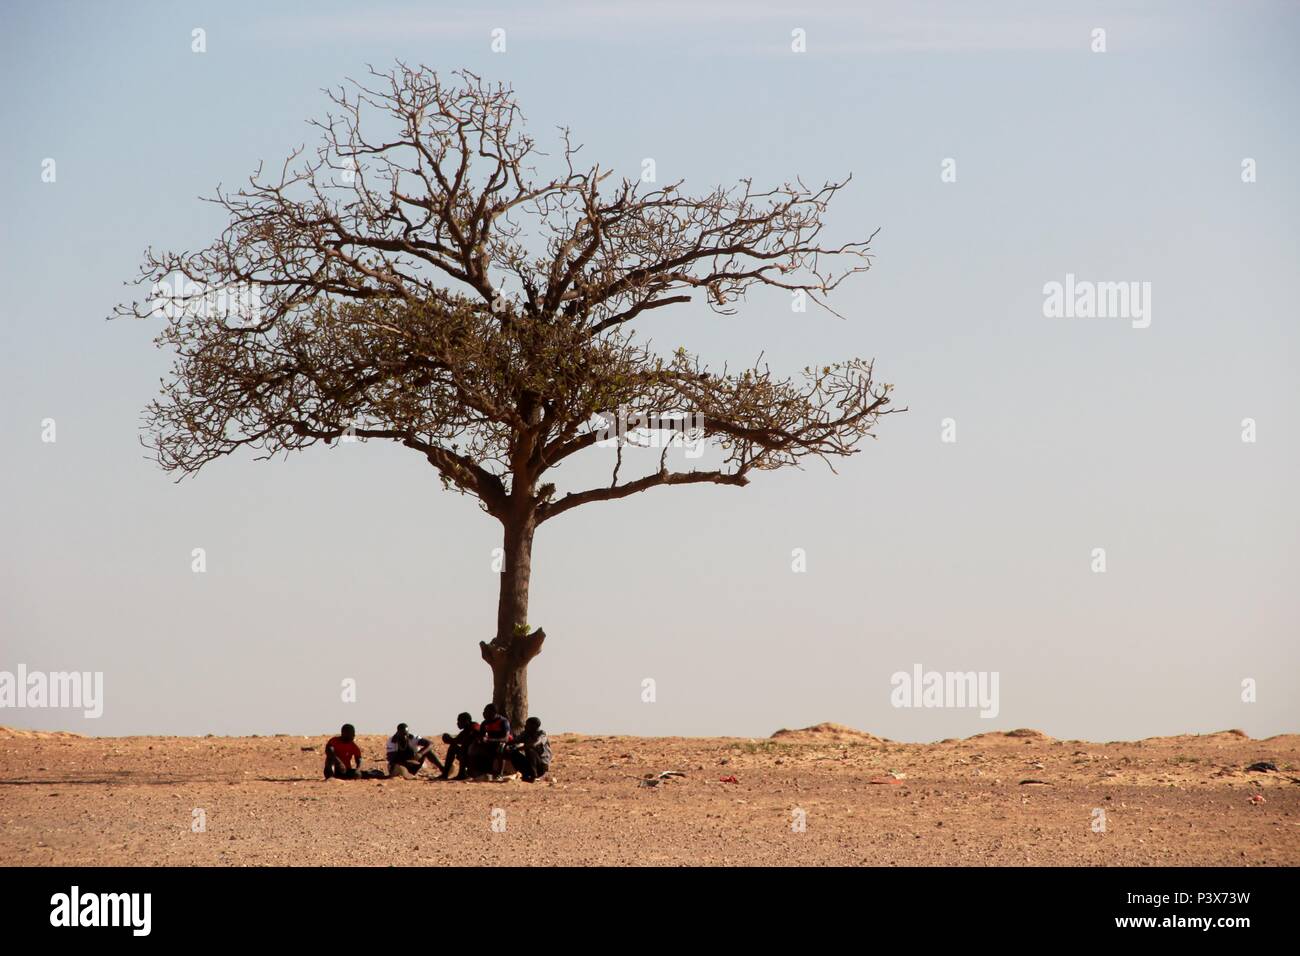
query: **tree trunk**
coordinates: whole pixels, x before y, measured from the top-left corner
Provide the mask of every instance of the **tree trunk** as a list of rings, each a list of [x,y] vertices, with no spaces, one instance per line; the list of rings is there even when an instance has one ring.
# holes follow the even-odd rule
[[[521,728],[528,715],[527,665],[540,651],[546,635],[541,628],[524,634],[527,623],[531,554],[535,525],[533,517],[529,515],[505,522],[504,535],[505,560],[501,576],[496,637],[490,642],[480,642],[481,654],[493,671],[493,703],[510,721],[513,728]]]

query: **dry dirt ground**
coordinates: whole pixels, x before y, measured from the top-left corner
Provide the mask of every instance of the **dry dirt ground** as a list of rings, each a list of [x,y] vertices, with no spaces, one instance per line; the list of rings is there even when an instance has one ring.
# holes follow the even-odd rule
[[[10,865],[478,865],[513,864],[770,865],[1300,865],[1300,735],[1255,741],[1237,731],[1103,744],[1055,740],[1034,731],[1011,731],[931,744],[897,744],[831,724],[757,740],[554,735],[555,779],[539,784],[442,782],[427,778],[348,782],[320,780],[322,737],[185,738],[167,737],[98,738],[0,729],[0,858]],[[368,767],[383,757],[382,736],[359,737]],[[649,787],[641,781],[667,769],[686,773]],[[1276,764],[1276,773],[1245,770],[1258,760]]]

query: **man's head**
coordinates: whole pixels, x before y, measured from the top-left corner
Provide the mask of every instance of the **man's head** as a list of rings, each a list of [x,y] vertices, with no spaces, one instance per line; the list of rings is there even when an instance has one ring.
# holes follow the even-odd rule
[[[402,737],[407,735],[407,724],[403,723],[400,723],[397,725],[396,736]]]
[[[497,709],[493,703],[488,703],[483,710],[483,716],[485,720],[493,720],[497,715]]]
[[[355,729],[353,725],[349,724],[344,724],[341,728],[340,735],[344,741],[352,741],[355,736]]]
[[[525,729],[527,732],[535,734],[541,730],[541,722],[539,718],[533,717],[529,717],[525,723]]]
[[[468,727],[472,724],[472,715],[468,712],[461,712],[457,717],[456,721],[459,728],[464,729]]]

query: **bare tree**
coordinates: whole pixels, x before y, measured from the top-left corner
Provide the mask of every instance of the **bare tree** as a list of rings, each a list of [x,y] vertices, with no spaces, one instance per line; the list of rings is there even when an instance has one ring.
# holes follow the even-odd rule
[[[396,441],[424,456],[448,487],[473,496],[504,528],[504,554],[495,637],[479,646],[494,675],[493,701],[516,722],[527,716],[526,668],[546,636],[527,624],[531,554],[537,527],[578,506],[619,499],[656,487],[708,483],[743,486],[756,471],[849,454],[889,409],[891,385],[874,382],[871,363],[857,358],[807,370],[798,379],[775,375],[767,365],[712,371],[683,349],[662,355],[633,333],[632,320],[703,294],[714,312],[730,314],[754,285],[782,288],[828,309],[824,297],[848,276],[869,268],[869,241],[822,245],[823,215],[844,182],[757,190],[749,180],[694,197],[675,184],[657,187],[580,165],[567,129],[550,179],[539,179],[532,163],[541,154],[525,131],[512,89],[460,70],[446,82],[431,70],[399,65],[332,92],[319,148],[296,150],[276,173],[259,167],[243,188],[212,197],[230,217],[221,237],[200,252],[147,252],[136,283],[150,286],[149,298],[116,308],[114,316],[164,317],[156,345],[175,350],[174,366],[145,414],[145,443],[162,467],[183,477],[247,445],[263,457],[348,438]],[[636,415],[650,435],[681,426],[670,411],[688,412],[710,443],[709,468],[670,469],[667,442],[646,473],[624,478],[625,418]],[[613,437],[610,483],[559,492],[547,472]]]

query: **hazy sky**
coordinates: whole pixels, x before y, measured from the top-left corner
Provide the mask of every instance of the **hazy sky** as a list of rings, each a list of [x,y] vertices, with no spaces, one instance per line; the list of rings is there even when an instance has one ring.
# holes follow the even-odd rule
[[[553,731],[753,736],[830,719],[900,740],[928,740],[1020,726],[1097,740],[1241,727],[1255,737],[1300,730],[1298,246],[1300,214],[1299,7],[1293,3],[925,3],[317,3],[5,3],[0,18],[3,100],[0,346],[0,669],[103,671],[105,703],[98,721],[64,710],[0,710],[0,724],[105,734],[324,733],[348,719],[362,730],[442,730],[490,697],[490,675],[476,648],[495,628],[499,526],[466,498],[446,493],[420,455],[371,441],[270,463],[234,456],[177,485],[139,447],[139,417],[167,366],[150,322],[104,322],[145,249],[205,246],[225,221],[198,198],[317,138],[304,122],[326,111],[321,88],[399,59],[511,81],[542,146],[566,123],[589,157],[632,177],[651,156],[660,178],[704,190],[719,182],[855,177],[828,216],[832,238],[860,238],[879,226],[875,265],[833,300],[845,317],[791,313],[786,295],[753,295],[733,319],[696,307],[659,312],[639,327],[668,349],[682,343],[717,363],[767,356],[782,371],[856,355],[871,357],[903,406],[836,476],[820,466],[760,475],[747,487],[668,488],[571,512],[538,531],[530,616],[550,637],[530,671],[531,707]],[[927,670],[997,672],[1001,713],[892,707],[890,675],[918,664]],[[1044,284],[1078,280],[1150,283],[1150,321],[1044,317]],[[343,679],[357,681],[357,703],[340,702]],[[207,573],[191,572],[193,548],[206,549]],[[490,52],[492,29],[506,30],[506,53]],[[191,52],[193,28],[206,30],[206,53]],[[941,442],[942,419],[956,421],[956,443]],[[792,572],[792,549],[806,550],[807,572]],[[806,30],[807,53],[791,52],[794,29]],[[1257,441],[1242,441],[1242,419],[1256,420]],[[41,441],[45,418],[56,420],[57,442]],[[1105,548],[1106,573],[1093,572],[1093,548]],[[1257,701],[1242,702],[1244,679],[1257,681]],[[44,159],[56,160],[56,182],[42,182]]]

